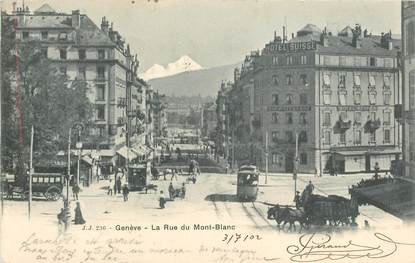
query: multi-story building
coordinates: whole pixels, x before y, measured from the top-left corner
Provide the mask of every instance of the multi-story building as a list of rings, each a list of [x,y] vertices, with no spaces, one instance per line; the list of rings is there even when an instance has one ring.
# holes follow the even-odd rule
[[[415,176],[415,1],[402,1],[402,44],[403,66],[402,80],[403,84],[403,108],[404,112],[403,125],[404,129],[403,136],[403,157],[405,164],[405,175],[414,178]]]
[[[216,106],[215,102],[210,102],[203,105],[201,117],[202,127],[202,129],[201,133],[203,137],[208,137],[212,140],[215,132],[217,122],[216,115]]]
[[[283,38],[274,36],[274,40],[267,44],[261,52],[254,52],[246,58],[242,69],[235,74],[234,99],[236,123],[233,127],[239,132],[248,131],[247,135],[235,134],[236,144],[249,145],[248,151],[236,151],[252,153],[240,158],[265,167],[265,156],[268,156],[269,170],[276,172],[293,172],[296,155],[296,138],[298,138],[298,149],[297,162],[299,172],[318,173],[333,171],[342,172],[357,172],[373,170],[376,162],[384,170],[389,169],[391,161],[399,158],[401,151],[401,127],[394,117],[394,105],[400,103],[402,95],[400,91],[401,77],[398,62],[398,54],[400,50],[400,40],[393,39],[391,32],[377,36],[370,34],[357,25],[354,29],[347,27],[336,35],[309,24],[297,32],[289,41],[284,33]]]
[[[87,136],[100,138],[101,148],[110,150],[113,155],[105,157],[113,158],[118,150],[126,144],[128,126],[137,130],[138,123],[144,118],[141,113],[145,112],[146,102],[146,90],[148,86],[136,76],[138,64],[137,56],[134,57],[124,39],[104,17],[99,28],[86,14],[81,14],[78,9],[69,14],[57,12],[48,5],[45,4],[33,12],[27,7],[15,8],[10,16],[17,20],[16,38],[23,41],[36,40],[43,46],[45,54],[50,61],[59,69],[60,73],[65,74],[69,80],[84,80],[89,88],[88,97],[95,107],[94,126],[89,128]],[[135,135],[133,131],[128,135]]]

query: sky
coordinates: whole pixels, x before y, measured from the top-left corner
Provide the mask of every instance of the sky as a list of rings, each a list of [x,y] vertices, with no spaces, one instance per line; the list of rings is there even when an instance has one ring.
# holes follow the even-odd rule
[[[400,0],[379,1],[367,0],[327,0],[323,1],[305,0],[301,1],[289,0],[157,0],[25,0],[25,4],[32,10],[38,9],[43,3],[47,3],[58,12],[70,12],[77,9],[92,18],[99,27],[102,17],[106,16],[109,21],[114,23],[114,29],[120,32],[130,45],[132,50],[137,53],[140,61],[139,71],[143,72],[154,64],[165,65],[178,59],[183,55],[187,55],[205,68],[238,63],[251,51],[261,49],[272,39],[276,29],[278,35],[282,35],[282,26],[287,25],[289,36],[308,23],[314,24],[323,29],[326,25],[329,30],[335,33],[348,25],[359,23],[370,32],[377,34],[391,30],[395,34],[400,34]],[[11,11],[13,1],[21,4],[22,0],[3,0],[3,9]]]

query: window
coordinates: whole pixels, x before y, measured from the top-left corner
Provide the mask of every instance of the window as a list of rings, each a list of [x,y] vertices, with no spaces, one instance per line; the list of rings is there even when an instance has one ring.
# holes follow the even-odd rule
[[[61,178],[60,177],[56,177],[55,179],[55,183],[60,183],[61,182]]]
[[[305,131],[301,131],[298,136],[298,138],[299,142],[306,143],[307,143],[308,139],[307,136],[307,132]]]
[[[293,132],[291,131],[286,131],[285,133],[286,137],[286,141],[290,143],[294,142]]]
[[[384,104],[386,105],[390,105],[391,95],[389,92],[385,92],[384,94],[383,92],[384,100]]]
[[[346,105],[346,93],[343,93],[343,92],[339,94],[339,105]]]
[[[339,141],[341,144],[345,144],[346,142],[346,132],[341,132],[339,135]]]
[[[354,92],[354,97],[353,95],[354,100],[354,104],[356,105],[360,105],[361,103],[361,92]]]
[[[98,135],[101,136],[105,136],[107,135],[105,126],[98,126],[97,130],[98,128]]]
[[[357,145],[361,145],[362,133],[360,130],[356,130],[355,133],[355,144]]]
[[[370,57],[369,60],[369,65],[372,66],[376,66],[376,58],[374,57]]]
[[[323,101],[324,105],[330,105],[331,103],[331,93],[324,93],[323,96]]]
[[[98,67],[97,70],[97,78],[101,80],[105,79],[105,67]]]
[[[277,94],[273,94],[272,97],[272,104],[275,105],[279,105],[279,95]]]
[[[371,132],[369,135],[369,143],[375,143],[376,141],[376,132],[374,131],[375,132]]]
[[[356,111],[355,113],[354,111],[354,122],[356,125],[360,125],[361,123],[361,112]]]
[[[67,59],[67,53],[66,49],[60,49],[60,59]]]
[[[307,124],[307,114],[305,112],[301,112],[300,114],[300,118],[299,120],[300,124]]]
[[[308,82],[307,75],[305,74],[301,74],[300,77],[302,85],[307,86],[308,86]]]
[[[32,183],[37,183],[38,181],[38,177],[32,177]]]
[[[375,121],[376,119],[376,112],[373,111],[372,113],[371,111],[369,117],[371,121]]]
[[[323,77],[323,85],[327,87],[330,87],[330,75],[326,74],[324,74]]]
[[[394,67],[393,66],[393,59],[391,58],[385,58],[384,61],[384,66],[388,68]]]
[[[390,131],[389,129],[385,129],[384,132],[384,142],[386,143],[390,143]]]
[[[48,38],[48,31],[43,31],[42,30],[41,35],[42,40],[47,40]]]
[[[67,40],[67,33],[65,32],[61,32],[60,34],[59,32],[58,39],[61,40]]]
[[[27,31],[23,32],[22,33],[22,38],[24,39],[28,39],[29,37],[29,32],[25,32]]]
[[[347,113],[346,111],[341,111],[343,112],[340,112],[339,116],[342,121],[347,121],[348,120]]]
[[[60,67],[59,69],[59,73],[65,76],[67,75],[67,68],[65,67]]]
[[[370,92],[369,95],[369,104],[374,105],[376,104],[376,92]]]
[[[288,56],[286,57],[287,61],[287,65],[292,65],[293,64],[293,60],[292,56]]]
[[[354,86],[359,87],[360,87],[361,84],[360,79],[360,75],[354,75]]]
[[[96,115],[97,120],[105,120],[105,105],[95,105]]]
[[[78,71],[78,77],[83,80],[86,80],[86,70],[85,66],[79,66]]]
[[[307,153],[301,153],[300,156],[300,164],[302,165],[306,165],[307,163]]]
[[[324,115],[323,125],[328,126],[332,125],[331,124],[331,113],[329,112],[325,112]]]
[[[375,87],[376,85],[375,76],[371,75],[369,77],[369,87]]]
[[[101,49],[99,49],[98,52],[98,59],[100,60],[105,59],[105,50]]]
[[[330,57],[328,56],[324,56],[324,65],[330,65]]]
[[[288,93],[285,100],[287,105],[289,105],[293,104],[293,95],[289,94]]]
[[[344,74],[340,74],[339,77],[339,87],[341,88],[345,88],[346,84],[346,75]]]
[[[307,64],[307,56],[306,55],[302,55],[301,58],[301,64],[303,65]]]
[[[97,92],[96,99],[101,101],[105,100],[105,84],[97,84],[96,88]]]
[[[86,59],[86,53],[85,49],[79,49],[78,51],[79,59],[82,60]]]
[[[342,66],[346,65],[346,57],[344,56],[340,56],[339,59],[339,65]]]
[[[286,84],[288,85],[292,85],[292,75],[288,74],[286,76]]]
[[[362,61],[361,58],[362,57],[354,57],[354,66],[361,66],[362,63],[360,62]]]
[[[279,64],[279,60],[277,56],[274,56],[272,61],[273,65],[278,65]]]
[[[415,70],[411,70],[409,73],[409,108],[413,110],[414,108],[415,110]]]
[[[277,124],[278,122],[278,113],[274,112],[272,114],[272,123]]]
[[[274,85],[278,86],[279,84],[279,79],[277,75],[273,75],[272,77],[272,81]]]
[[[38,181],[39,183],[43,183],[44,181],[44,177],[38,177]]]
[[[410,55],[415,54],[415,23],[412,21],[411,21],[407,24],[406,31],[406,39],[405,43],[406,51],[406,55]]]
[[[293,122],[293,113],[289,112],[287,113],[286,114],[286,123],[288,124],[292,124]]]
[[[331,143],[331,132],[329,131],[324,131],[323,135],[324,135],[323,139],[324,137],[323,144],[326,145],[330,145]]]
[[[384,78],[384,86],[385,88],[389,88],[390,86],[391,80],[391,76],[387,75],[385,75]]]
[[[272,153],[272,163],[275,164],[279,164],[279,154],[277,153]]]
[[[279,132],[277,131],[273,131],[272,134],[272,140],[275,144],[276,143],[278,142]]]
[[[307,105],[308,103],[307,98],[308,100],[307,96],[308,98],[308,94],[300,94],[300,104],[303,105]]]
[[[389,125],[391,122],[391,113],[389,111],[385,111],[383,114],[383,121],[385,125]]]

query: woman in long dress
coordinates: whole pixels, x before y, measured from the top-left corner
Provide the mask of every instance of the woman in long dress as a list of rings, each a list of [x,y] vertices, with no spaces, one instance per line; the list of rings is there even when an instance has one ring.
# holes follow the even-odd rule
[[[75,220],[74,218],[75,224],[85,224],[86,222],[83,217],[82,214],[80,206],[80,204],[78,201],[76,204],[76,208],[74,209],[75,215]]]

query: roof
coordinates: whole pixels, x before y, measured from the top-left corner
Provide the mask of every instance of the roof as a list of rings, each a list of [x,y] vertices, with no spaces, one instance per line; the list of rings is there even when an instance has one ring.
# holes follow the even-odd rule
[[[49,28],[64,29],[68,29],[72,28],[71,25],[71,16],[69,15],[55,14],[57,15],[44,15],[36,14],[34,15],[26,15],[26,19],[22,20],[22,22],[17,26],[20,28]]]
[[[51,6],[47,4],[43,4],[43,5],[34,11],[34,14],[47,14],[56,13],[56,12]]]
[[[115,45],[107,35],[99,29],[93,21],[86,15],[81,15],[81,20],[80,27],[77,31],[77,36],[78,44],[81,45],[90,45],[109,46],[113,46]]]
[[[361,41],[361,48],[355,48],[352,44],[352,37],[339,36],[327,35],[328,45],[326,46],[321,45],[320,38],[319,36],[314,35],[310,35],[298,36],[290,40],[289,42],[305,42],[314,40],[317,44],[317,50],[319,53],[334,54],[345,54],[352,55],[350,54],[371,55],[379,55],[396,56],[401,46],[401,39],[393,39],[393,49],[389,50],[381,46],[381,36],[374,35],[362,38]]]
[[[347,36],[351,37],[353,35],[352,28],[350,26],[346,26],[345,28],[341,30],[338,34],[340,36]]]
[[[297,31],[297,35],[299,36],[307,34],[315,34],[317,35],[322,33],[321,29],[316,26],[317,25],[312,24],[308,24],[301,29]]]

